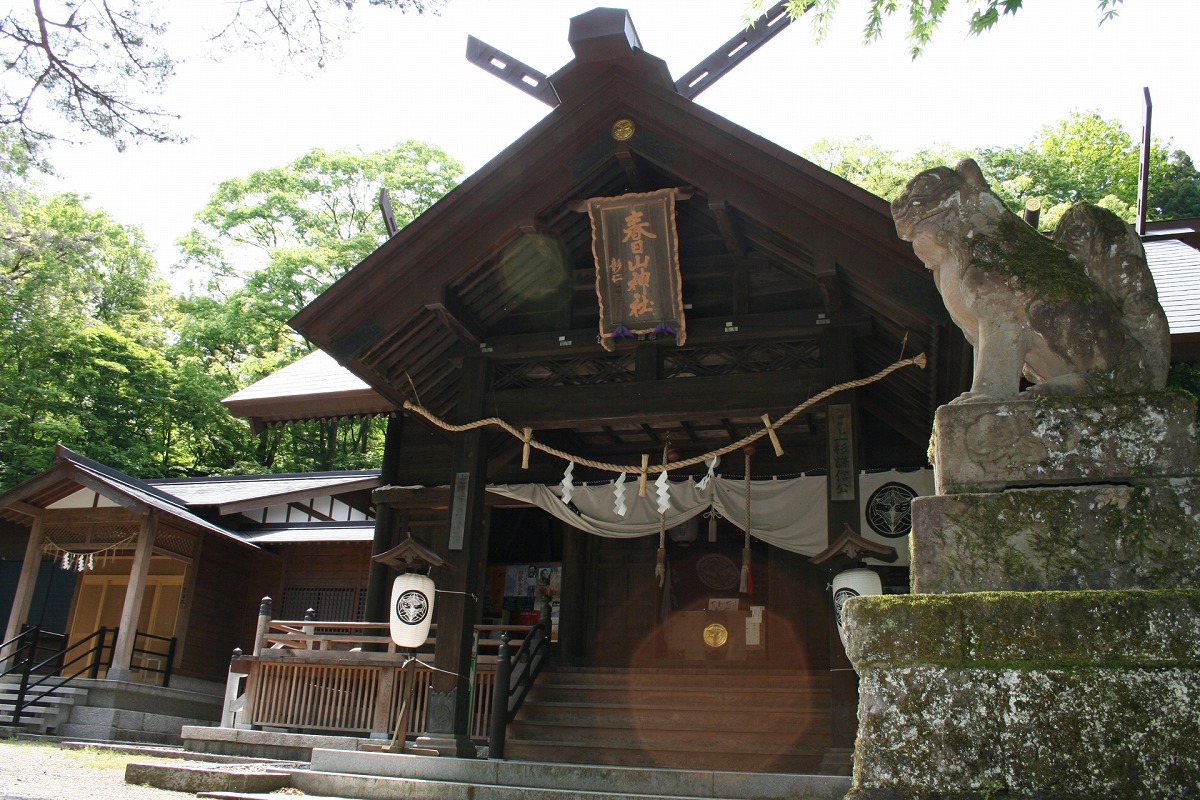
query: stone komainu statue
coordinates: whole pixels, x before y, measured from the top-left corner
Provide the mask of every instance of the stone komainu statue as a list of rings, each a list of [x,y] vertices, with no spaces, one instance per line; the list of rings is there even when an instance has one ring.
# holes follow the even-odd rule
[[[1077,204],[1061,220],[1051,242],[1007,209],[985,181],[976,162],[967,159],[954,169],[939,167],[917,174],[890,206],[899,236],[913,243],[914,250],[931,271],[950,315],[975,350],[972,389],[952,402],[999,401],[1019,396],[1021,375],[1034,384],[1023,395],[1083,395],[1154,390],[1164,387],[1169,363],[1169,331],[1138,235],[1110,211],[1087,204]]]

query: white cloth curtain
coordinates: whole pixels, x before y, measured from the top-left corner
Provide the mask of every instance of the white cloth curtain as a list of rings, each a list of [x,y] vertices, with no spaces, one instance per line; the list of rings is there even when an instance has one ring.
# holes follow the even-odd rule
[[[625,483],[626,514],[620,517],[614,509],[614,484],[573,487],[572,503],[578,513],[561,501],[561,487],[536,484],[499,485],[487,487],[489,491],[538,506],[559,519],[583,531],[601,536],[624,538],[656,534],[659,529],[656,488],[652,482],[648,482],[646,497],[638,497],[637,477]],[[827,546],[826,478],[822,476],[751,482],[751,534],[758,539],[786,550],[809,556],[817,554]],[[713,507],[739,529],[745,525],[745,483],[741,480],[714,478],[702,491],[691,479],[669,483],[670,508],[666,513],[665,524],[668,529],[679,525]]]

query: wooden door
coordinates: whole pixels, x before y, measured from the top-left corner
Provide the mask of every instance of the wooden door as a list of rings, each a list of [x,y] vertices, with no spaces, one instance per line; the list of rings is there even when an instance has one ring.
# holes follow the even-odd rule
[[[69,641],[72,645],[81,641],[102,627],[115,629],[119,624],[129,581],[128,576],[84,574],[81,578],[71,625]],[[167,638],[174,636],[183,587],[183,575],[148,576],[137,624],[139,632]],[[163,668],[163,657],[148,656],[157,670]],[[154,644],[152,649],[165,651],[164,643],[159,642]]]
[[[610,666],[625,666],[658,658],[658,621],[661,592],[654,574],[657,537],[647,536],[633,539],[619,539],[594,537],[591,552],[590,585],[592,602],[588,604],[589,629],[592,634],[591,660],[596,664]]]

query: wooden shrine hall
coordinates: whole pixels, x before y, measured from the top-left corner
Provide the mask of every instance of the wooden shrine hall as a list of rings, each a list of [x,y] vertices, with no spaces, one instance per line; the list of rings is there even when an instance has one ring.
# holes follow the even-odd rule
[[[863,557],[856,549],[816,565],[811,559],[850,530],[865,537],[862,472],[925,467],[933,411],[966,388],[971,352],[949,320],[927,271],[895,233],[886,202],[694,103],[694,80],[672,81],[665,63],[644,50],[625,10],[597,9],[570,21],[571,63],[545,77],[476,41],[470,45],[490,70],[529,87],[552,108],[542,121],[364,260],[295,317],[292,326],[404,413],[391,418],[373,550],[379,556],[411,535],[446,562],[435,569],[437,653],[424,747],[455,756],[475,753],[467,732],[471,633],[497,594],[521,594],[510,565],[527,563],[556,605],[555,681],[606,672],[658,677],[669,686],[698,682],[709,704],[739,717],[735,687],[747,677],[825,697],[804,727],[808,759],[731,759],[732,768],[847,769],[826,756],[853,743],[856,680],[841,651],[827,588],[832,572]],[[799,412],[751,447],[738,447],[719,462],[666,469],[669,512],[654,512],[660,468],[711,453],[759,431],[825,388],[870,375],[918,353],[927,359]],[[374,565],[366,604],[368,620],[386,621],[392,570]],[[610,515],[621,495],[652,510],[643,526]],[[907,569],[881,566],[885,587],[904,591]],[[571,761],[547,740],[521,757]],[[878,539],[907,559],[905,530]],[[488,418],[507,422],[454,431],[445,427]],[[708,491],[726,499],[683,501],[675,495]],[[750,737],[755,722],[726,738]],[[535,562],[560,569],[547,579]],[[602,759],[594,738],[587,758]]]

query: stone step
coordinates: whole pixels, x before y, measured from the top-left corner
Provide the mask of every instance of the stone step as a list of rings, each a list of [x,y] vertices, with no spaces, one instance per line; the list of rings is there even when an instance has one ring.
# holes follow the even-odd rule
[[[772,747],[768,745],[755,746],[748,749],[733,748],[713,736],[708,744],[648,742],[538,741],[506,739],[505,758],[524,761],[540,760],[566,765],[596,765],[684,770],[714,769],[745,774],[763,770],[800,774],[821,774],[828,743],[809,746]]]
[[[36,698],[22,709],[19,729],[40,734],[57,731],[59,724],[68,715],[75,704],[86,700],[88,693],[86,689],[68,686],[61,686],[53,689],[43,696],[37,696],[46,689],[39,687],[28,692],[26,696],[27,703],[31,698]],[[0,692],[0,720],[11,720],[16,708],[19,691],[14,684],[6,684]]]
[[[765,769],[794,772],[817,772],[832,743],[832,704],[828,673],[708,670],[688,671],[558,670],[543,672],[506,734],[506,758],[568,763],[749,771]]]
[[[829,687],[764,688],[731,686],[721,686],[718,693],[712,685],[689,687],[685,686],[635,687],[604,684],[552,682],[543,684],[541,675],[533,688],[540,702],[577,702],[581,695],[602,704],[620,703],[638,705],[693,706],[701,702],[707,707],[737,708],[749,703],[766,706],[830,706],[831,696]]]
[[[717,727],[722,730],[737,731],[787,732],[799,730],[826,730],[831,721],[831,707],[815,708],[805,705],[794,706],[746,704],[732,708],[723,705],[694,703],[689,706],[650,704],[599,703],[589,699],[572,702],[545,702],[540,695],[522,708],[518,721],[522,723],[571,724],[602,727],[674,729],[689,730]]]
[[[508,800],[512,798],[618,800],[719,798],[723,800],[761,800],[784,797],[840,800],[851,786],[849,777],[770,773],[751,774],[707,769],[672,770],[521,761],[478,760],[315,749],[310,770],[292,772],[292,786],[308,794],[369,799],[403,797],[407,800],[441,800],[446,797],[467,800]]]
[[[671,689],[685,687],[712,689],[715,685],[732,688],[743,687],[749,688],[794,690],[800,688],[828,689],[831,681],[828,671],[792,671],[758,670],[751,667],[735,670],[682,669],[675,671],[664,669],[617,669],[556,667],[553,672],[544,672],[538,679],[538,684],[555,685],[614,685],[652,689]]]

